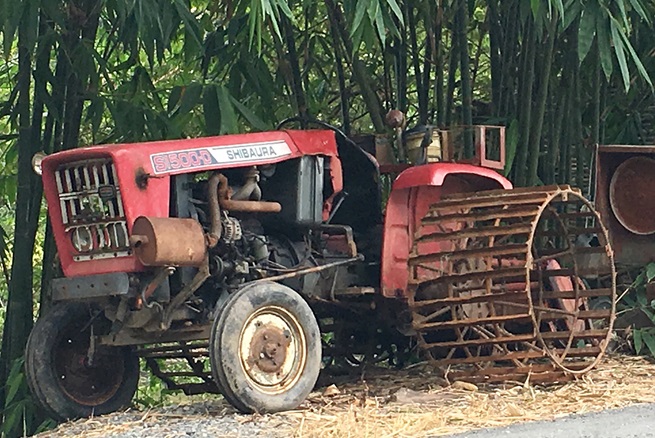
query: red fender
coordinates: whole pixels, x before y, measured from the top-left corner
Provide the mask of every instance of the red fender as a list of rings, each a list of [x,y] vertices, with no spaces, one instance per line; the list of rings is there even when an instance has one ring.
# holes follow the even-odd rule
[[[470,192],[495,189],[513,189],[511,182],[493,170],[473,165],[456,163],[434,163],[410,168],[401,173],[395,181],[386,207],[381,264],[381,290],[384,297],[406,298],[408,279],[408,260],[412,245],[414,234],[431,205],[440,200],[442,196],[453,193]]]

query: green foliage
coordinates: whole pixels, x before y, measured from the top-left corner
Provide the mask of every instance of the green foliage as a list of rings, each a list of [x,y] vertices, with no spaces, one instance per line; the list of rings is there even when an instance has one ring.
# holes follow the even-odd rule
[[[142,376],[135,396],[133,402],[135,406],[142,409],[146,409],[161,406],[170,401],[175,392],[169,391],[166,387],[165,383],[151,373],[142,360]]]
[[[617,306],[618,314],[630,313],[634,316],[634,312],[641,312],[652,325],[650,326],[638,327],[632,328],[633,342],[634,349],[636,354],[646,353],[655,357],[655,300],[648,301],[646,290],[646,285],[655,279],[655,263],[652,262],[645,266],[627,290],[621,296]]]
[[[369,46],[376,45],[375,38],[379,38],[380,43],[383,47],[386,44],[387,32],[391,32],[394,36],[398,34],[398,30],[395,23],[402,28],[404,21],[403,14],[399,5],[395,0],[371,0],[365,1],[346,2],[345,6],[346,10],[355,10],[350,29],[350,35],[353,40],[353,49],[359,48],[361,42],[365,41]]]
[[[23,368],[24,364],[24,358],[19,358],[13,362],[5,387],[5,401],[3,407],[3,421],[0,427],[0,435],[4,437],[10,437],[19,435],[21,430],[25,436],[37,433],[53,428],[57,423],[52,420],[47,418],[39,410],[34,403],[28,388]]]
[[[630,32],[631,22],[628,15],[628,11],[632,10],[638,19],[649,23],[651,19],[641,0],[617,0],[613,1],[593,0],[587,3],[581,11],[578,35],[578,55],[581,63],[586,58],[596,37],[602,67],[606,77],[609,81],[613,71],[613,65],[611,61],[612,54],[612,48],[618,62],[624,87],[626,91],[630,88],[631,77],[629,73],[626,52],[636,67],[641,77],[652,87],[652,82],[633,46],[628,36]]]

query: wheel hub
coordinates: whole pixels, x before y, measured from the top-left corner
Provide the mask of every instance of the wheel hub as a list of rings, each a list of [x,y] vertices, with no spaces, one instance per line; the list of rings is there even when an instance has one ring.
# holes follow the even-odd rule
[[[269,373],[276,373],[280,371],[285,360],[290,342],[290,336],[289,332],[285,332],[271,323],[257,330],[252,340],[250,349],[251,353],[250,361],[263,371]]]
[[[112,397],[120,387],[125,366],[121,355],[112,349],[104,349],[97,352],[93,366],[89,362],[87,357],[88,341],[79,335],[75,338],[65,339],[55,353],[55,364],[60,386],[70,398],[83,405],[94,406],[104,403]]]
[[[242,332],[240,357],[247,377],[251,382],[267,392],[280,392],[295,383],[304,365],[305,356],[304,347],[305,341],[298,322],[287,312],[283,309],[275,307],[265,309],[256,314],[246,323]]]

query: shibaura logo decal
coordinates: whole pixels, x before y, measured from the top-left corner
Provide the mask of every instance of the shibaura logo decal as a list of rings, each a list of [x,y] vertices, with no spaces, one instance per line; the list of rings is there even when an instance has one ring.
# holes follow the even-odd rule
[[[290,155],[291,151],[284,140],[244,144],[229,146],[219,146],[152,154],[150,158],[155,174],[171,172],[183,169],[196,169],[205,168],[232,163],[252,163],[263,162]]]

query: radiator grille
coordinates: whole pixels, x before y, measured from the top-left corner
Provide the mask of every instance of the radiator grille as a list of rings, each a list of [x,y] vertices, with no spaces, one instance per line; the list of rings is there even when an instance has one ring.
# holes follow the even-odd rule
[[[126,220],[115,167],[111,159],[98,159],[66,164],[59,167],[55,174],[55,178],[59,196],[63,224],[77,254],[73,256],[76,261],[125,256],[130,255]]]

